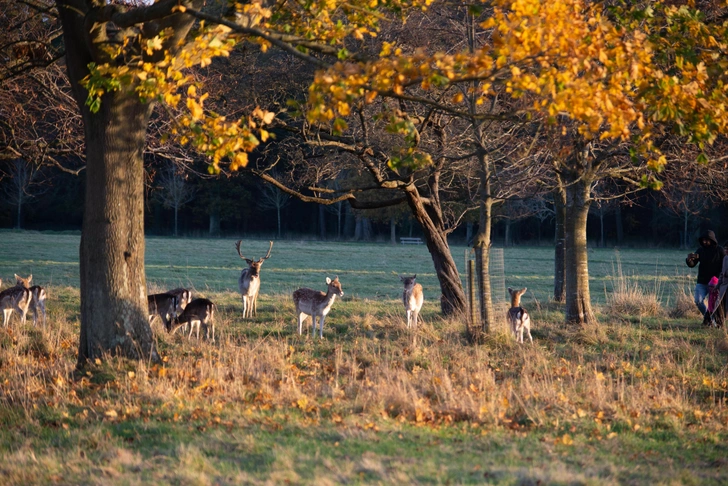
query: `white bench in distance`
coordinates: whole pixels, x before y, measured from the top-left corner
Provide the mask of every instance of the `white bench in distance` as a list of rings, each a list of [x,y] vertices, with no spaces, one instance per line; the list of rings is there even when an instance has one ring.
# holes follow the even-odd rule
[[[400,240],[401,244],[423,244],[423,242],[421,238],[417,237],[400,237]]]

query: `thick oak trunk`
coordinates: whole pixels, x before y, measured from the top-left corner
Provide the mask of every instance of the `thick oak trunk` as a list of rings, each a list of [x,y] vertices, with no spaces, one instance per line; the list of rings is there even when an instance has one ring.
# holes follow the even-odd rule
[[[431,255],[442,292],[441,301],[441,309],[444,315],[448,315],[466,312],[467,306],[466,297],[459,274],[448,245],[446,233],[433,222],[423,205],[415,188],[405,191],[412,214],[419,223],[422,229],[426,244]]]
[[[580,178],[566,186],[566,208],[565,235],[566,319],[566,323],[585,324],[595,320],[591,305],[589,285],[587,241],[586,231],[590,199],[590,184]]]
[[[132,87],[103,96],[100,110],[94,115],[85,104],[88,94],[82,83],[90,63],[116,62],[107,56],[108,37],[138,30],[108,29],[104,24],[94,24],[97,19],[105,19],[105,8],[118,8],[104,3],[75,0],[57,0],[58,10],[62,23],[68,75],[75,99],[83,118],[86,144],[86,192],[80,254],[81,323],[78,357],[79,366],[108,352],[133,358],[159,360],[148,321],[144,259],[144,172],[142,155],[151,106],[140,102]],[[164,50],[177,50],[195,20],[183,14],[172,12],[173,2],[159,2],[147,7],[139,6],[143,13],[135,18],[156,19],[151,27],[166,26],[169,34],[164,38]],[[123,41],[138,42],[137,33]],[[192,5],[196,8],[202,5],[201,0],[193,0]],[[119,20],[131,20],[119,10]]]
[[[142,104],[134,93],[115,93],[104,97],[100,111],[95,114],[85,113],[86,141],[87,145],[86,192],[82,235],[80,249],[81,329],[78,358],[79,365],[108,351],[129,357],[158,359],[148,319],[144,259],[144,171],[142,154],[150,107]]]

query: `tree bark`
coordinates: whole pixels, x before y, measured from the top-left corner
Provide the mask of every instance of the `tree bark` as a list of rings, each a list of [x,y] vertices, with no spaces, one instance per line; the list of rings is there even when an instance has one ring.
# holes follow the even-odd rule
[[[418,192],[414,186],[410,186],[405,192],[412,214],[421,226],[426,244],[431,256],[440,285],[442,294],[441,299],[441,311],[446,315],[465,313],[467,308],[466,297],[458,271],[450,251],[445,231],[434,222],[424,207]]]
[[[566,197],[565,192],[562,187],[553,192],[554,201],[555,221],[555,254],[554,259],[555,263],[554,270],[554,293],[553,297],[555,302],[565,302],[565,243]]]
[[[89,93],[79,84],[88,73],[88,63],[110,60],[102,45],[107,43],[105,26],[92,25],[92,20],[87,15],[96,15],[107,6],[93,7],[99,2],[84,2],[76,0],[57,0],[59,15],[61,19],[66,55],[66,66],[73,93],[83,118],[86,149],[86,191],[80,251],[81,324],[78,357],[79,366],[108,352],[120,354],[131,358],[159,360],[148,319],[144,257],[144,171],[142,155],[146,132],[152,105],[141,103],[132,87],[103,95],[100,111],[92,114],[85,103]],[[169,27],[170,34],[164,39],[165,49],[176,50],[192,25],[193,18],[178,13],[173,15],[171,13],[159,22]],[[157,13],[170,7],[169,3],[149,5],[149,11]],[[192,3],[199,7],[200,0]]]
[[[492,241],[492,208],[494,203],[491,192],[490,169],[490,160],[486,154],[480,154],[479,159],[480,184],[479,189],[480,194],[479,225],[479,230],[475,237],[474,244],[476,260],[476,271],[478,282],[480,306],[481,332],[489,333],[494,323],[492,301],[492,293],[489,275],[489,258]]]
[[[587,244],[587,219],[590,202],[590,183],[580,178],[566,185],[566,206],[565,237],[566,323],[587,324],[595,321],[590,299]]]
[[[624,241],[624,232],[622,218],[621,204],[617,203],[615,209],[616,236],[617,240],[617,246],[622,246]]]
[[[97,114],[84,113],[87,150],[86,193],[80,252],[81,330],[77,363],[82,366],[87,360],[100,357],[107,351],[138,359],[150,357],[154,360],[158,359],[148,318],[144,258],[144,171],[142,154],[151,106],[141,104],[135,92],[116,93],[104,96],[100,110]]]

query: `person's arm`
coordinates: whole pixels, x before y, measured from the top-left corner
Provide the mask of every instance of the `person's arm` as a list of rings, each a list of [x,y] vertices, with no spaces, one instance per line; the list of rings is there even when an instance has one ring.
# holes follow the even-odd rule
[[[698,252],[694,252],[696,253],[689,253],[686,259],[686,263],[688,267],[692,268],[696,266],[699,262],[700,256]]]

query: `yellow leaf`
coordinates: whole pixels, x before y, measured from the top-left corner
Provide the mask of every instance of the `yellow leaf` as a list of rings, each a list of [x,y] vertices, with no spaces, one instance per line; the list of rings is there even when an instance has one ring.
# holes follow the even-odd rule
[[[574,442],[572,438],[569,434],[564,434],[561,439],[561,443],[566,446],[573,445]]]
[[[116,411],[112,409],[113,410],[107,410],[104,415],[110,418],[116,418],[118,415]]]

